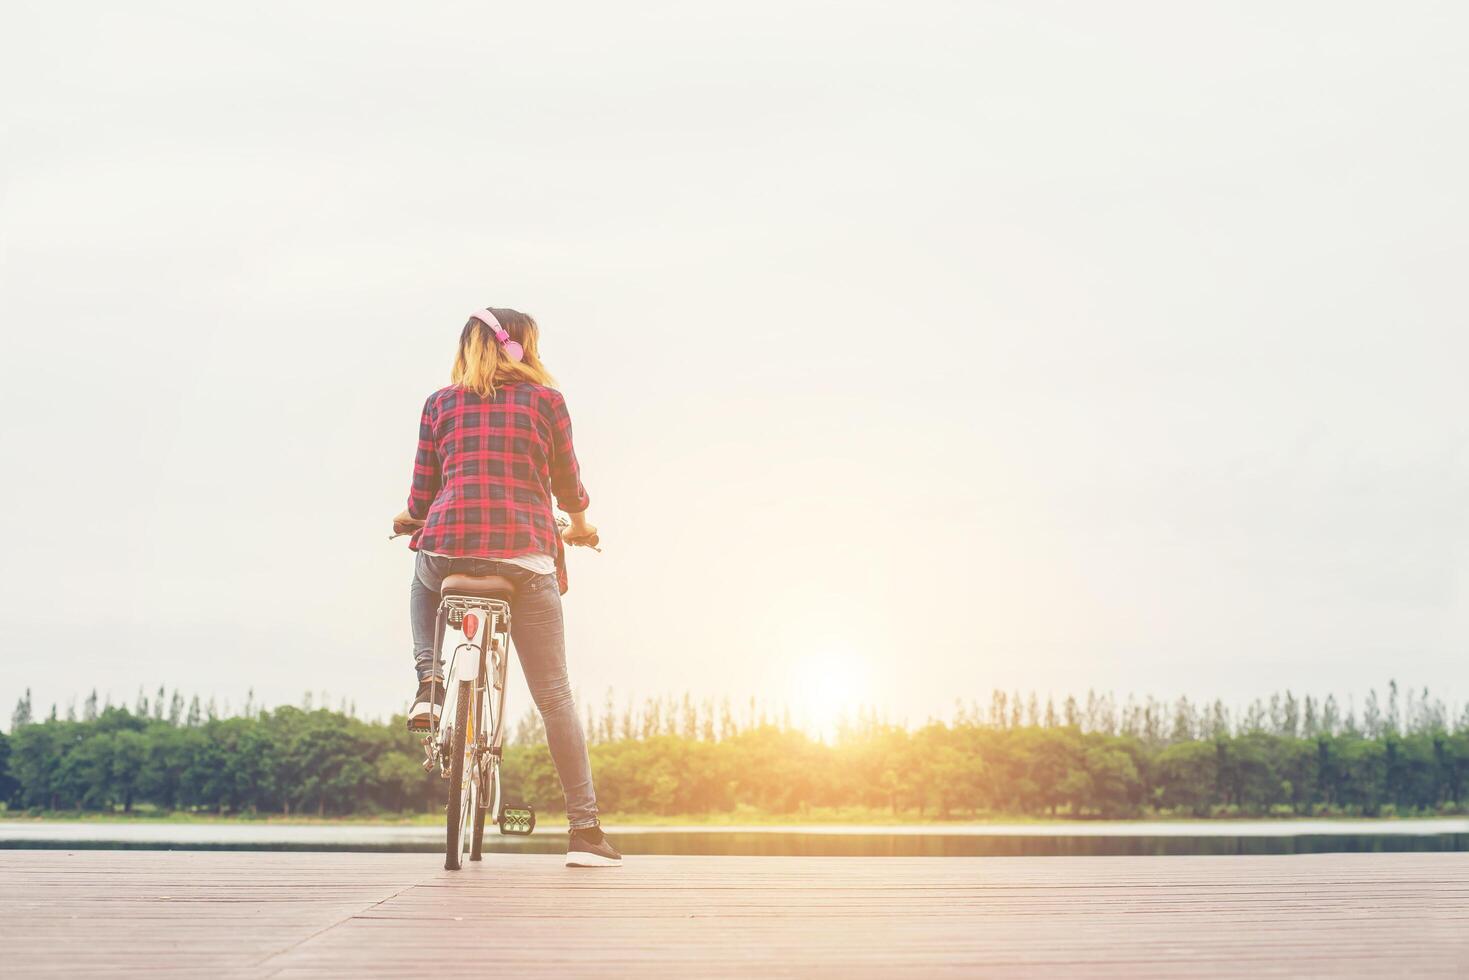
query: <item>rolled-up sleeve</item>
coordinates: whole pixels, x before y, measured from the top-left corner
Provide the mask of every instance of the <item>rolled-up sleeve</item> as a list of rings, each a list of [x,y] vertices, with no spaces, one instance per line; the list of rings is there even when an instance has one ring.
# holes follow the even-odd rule
[[[411,489],[408,499],[407,511],[414,520],[425,520],[441,485],[442,477],[440,462],[435,442],[431,408],[434,401],[431,397],[425,404],[420,421],[418,442],[413,469]]]
[[[552,492],[560,509],[567,513],[580,513],[588,508],[590,499],[581,481],[578,462],[574,450],[571,421],[563,395],[553,390],[548,390],[545,411],[551,439],[550,478]]]

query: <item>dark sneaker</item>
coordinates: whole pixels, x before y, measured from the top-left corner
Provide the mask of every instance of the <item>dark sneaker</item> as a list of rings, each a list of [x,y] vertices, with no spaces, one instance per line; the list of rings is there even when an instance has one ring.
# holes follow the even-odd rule
[[[600,826],[595,825],[589,828],[570,830],[566,863],[566,867],[621,867],[622,857],[610,844]]]
[[[421,681],[419,685],[409,712],[407,727],[411,732],[430,732],[440,716],[445,698],[444,682],[440,679],[436,681]]]

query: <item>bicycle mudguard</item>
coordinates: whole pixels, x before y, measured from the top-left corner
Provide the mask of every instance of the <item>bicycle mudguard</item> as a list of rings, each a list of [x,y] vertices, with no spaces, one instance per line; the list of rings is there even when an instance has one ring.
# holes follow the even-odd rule
[[[535,825],[535,815],[534,806],[527,804],[513,804],[507,802],[502,806],[498,821],[501,833],[505,835],[528,836],[533,832]]]

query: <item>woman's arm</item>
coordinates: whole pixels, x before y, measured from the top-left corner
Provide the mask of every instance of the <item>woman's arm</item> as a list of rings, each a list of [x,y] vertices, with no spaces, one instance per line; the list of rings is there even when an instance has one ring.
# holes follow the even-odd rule
[[[433,400],[432,396],[425,404],[421,417],[410,493],[404,515],[413,521],[421,523],[427,518],[428,512],[441,486],[442,477],[439,459],[434,440],[434,431],[430,410]]]
[[[569,515],[570,525],[560,530],[561,539],[568,544],[577,545],[595,541],[598,531],[587,519],[586,512],[589,505],[589,496],[581,482],[572,436],[571,421],[562,396],[553,390],[549,392],[552,451],[550,465],[552,491],[560,508]]]
[[[589,496],[581,482],[579,468],[573,444],[571,421],[563,398],[558,391],[548,390],[549,423],[551,439],[550,478],[552,492],[559,507],[570,516],[575,528],[579,517],[584,522],[584,512],[590,504]]]

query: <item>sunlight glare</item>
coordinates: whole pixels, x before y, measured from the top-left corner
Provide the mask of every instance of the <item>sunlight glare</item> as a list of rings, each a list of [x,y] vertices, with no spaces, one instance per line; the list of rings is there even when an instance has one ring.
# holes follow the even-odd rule
[[[790,704],[796,722],[809,733],[829,743],[834,741],[842,722],[854,723],[859,708],[870,702],[869,672],[867,663],[850,648],[822,650],[801,655],[793,662]]]

